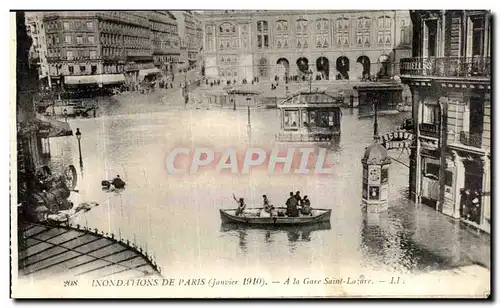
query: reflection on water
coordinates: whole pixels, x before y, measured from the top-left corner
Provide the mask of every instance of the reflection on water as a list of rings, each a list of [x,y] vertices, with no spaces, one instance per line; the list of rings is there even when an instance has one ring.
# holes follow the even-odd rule
[[[285,234],[288,241],[288,246],[293,250],[295,247],[297,242],[311,242],[311,234],[317,231],[331,230],[331,222],[322,222],[320,223],[311,225],[283,226],[266,225],[258,226],[247,225],[232,223],[222,223],[220,230],[227,237],[238,237],[239,241],[239,245],[242,251],[246,251],[248,245],[247,241],[263,242],[267,244],[271,244],[274,241],[273,238],[280,237]],[[248,238],[249,231],[256,235],[255,237]]]

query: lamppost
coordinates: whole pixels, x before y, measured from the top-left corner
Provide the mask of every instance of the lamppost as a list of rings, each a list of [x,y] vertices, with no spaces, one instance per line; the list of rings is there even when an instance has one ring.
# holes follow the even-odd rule
[[[377,142],[379,141],[378,128],[378,101],[376,100],[375,99],[373,104],[374,108],[374,125],[373,129],[374,133],[374,141]]]
[[[309,93],[313,92],[312,91],[312,77],[313,73],[311,69],[310,68],[308,72],[309,78]]]
[[[65,108],[63,109],[63,113],[65,120],[66,124],[67,122],[67,109]]]
[[[247,109],[248,123],[247,127],[248,129],[249,135],[251,131],[251,124],[250,109],[250,105],[251,97],[249,96],[248,95],[246,99],[247,101]]]
[[[81,148],[81,135],[82,135],[78,127],[75,134],[78,142],[79,155],[79,159],[80,167],[83,167],[82,155]]]

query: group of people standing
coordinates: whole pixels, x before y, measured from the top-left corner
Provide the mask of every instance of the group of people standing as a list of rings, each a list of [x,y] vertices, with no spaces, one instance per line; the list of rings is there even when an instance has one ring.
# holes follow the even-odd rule
[[[460,212],[460,216],[464,219],[480,224],[481,212],[481,194],[480,190],[473,190],[466,188],[468,189],[461,189]]]
[[[276,209],[270,202],[266,195],[263,195],[263,207],[260,213],[259,212],[259,217],[286,216],[291,217],[298,217],[300,214],[312,216],[312,212],[311,203],[307,196],[301,197],[299,191],[295,192],[297,193],[290,192],[290,196],[285,203],[286,207],[286,211],[281,211]],[[243,215],[246,205],[243,197],[238,199],[233,195],[233,199],[237,202],[238,206],[235,215],[238,216]]]

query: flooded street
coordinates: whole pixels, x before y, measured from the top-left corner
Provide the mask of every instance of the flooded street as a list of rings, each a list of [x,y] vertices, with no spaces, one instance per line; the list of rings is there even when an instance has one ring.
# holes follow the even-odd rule
[[[81,192],[72,196],[74,202],[97,201],[101,205],[78,217],[76,223],[132,240],[152,254],[165,275],[181,277],[208,273],[231,274],[239,271],[267,273],[271,276],[300,271],[312,273],[335,274],[363,269],[369,271],[416,273],[476,263],[490,267],[488,240],[462,229],[443,215],[425,206],[418,207],[406,200],[409,169],[393,160],[389,175],[389,211],[377,215],[364,213],[361,208],[362,176],[361,156],[373,138],[373,118],[358,119],[357,110],[343,109],[341,141],[328,150],[327,160],[335,171],[332,175],[266,174],[265,170],[257,169],[246,175],[220,174],[209,168],[201,168],[197,174],[173,175],[166,170],[166,156],[175,147],[204,147],[219,151],[234,146],[241,154],[250,145],[272,150],[279,125],[276,109],[257,109],[251,111],[252,140],[247,137],[247,110],[212,109],[208,110],[191,110],[162,101],[159,94],[150,97],[143,95],[135,99],[120,97],[102,108],[100,117],[68,120],[73,129],[80,128],[82,135],[83,170],[79,175],[77,188]],[[264,193],[274,205],[283,205],[290,191],[298,191],[310,197],[313,207],[332,209],[331,223],[327,226],[284,229],[270,229],[238,228],[221,225],[218,209],[236,207],[231,194],[244,197],[248,205],[260,206]],[[78,145],[75,136],[51,139],[51,149],[54,168],[72,164],[78,167]],[[408,114],[379,117],[379,132],[383,134],[397,129]],[[101,189],[101,180],[112,180],[118,173],[127,183],[127,189],[120,193],[107,193]],[[408,164],[409,152],[394,151],[391,155]]]

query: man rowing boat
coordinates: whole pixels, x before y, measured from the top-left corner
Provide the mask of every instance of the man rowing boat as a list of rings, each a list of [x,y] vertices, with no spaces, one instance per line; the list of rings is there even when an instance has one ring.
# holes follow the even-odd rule
[[[246,205],[243,198],[239,198],[239,200],[236,198],[234,194],[233,195],[233,199],[237,202],[238,206],[238,210],[237,208],[235,215],[237,216],[242,215],[244,210],[246,207]]]

